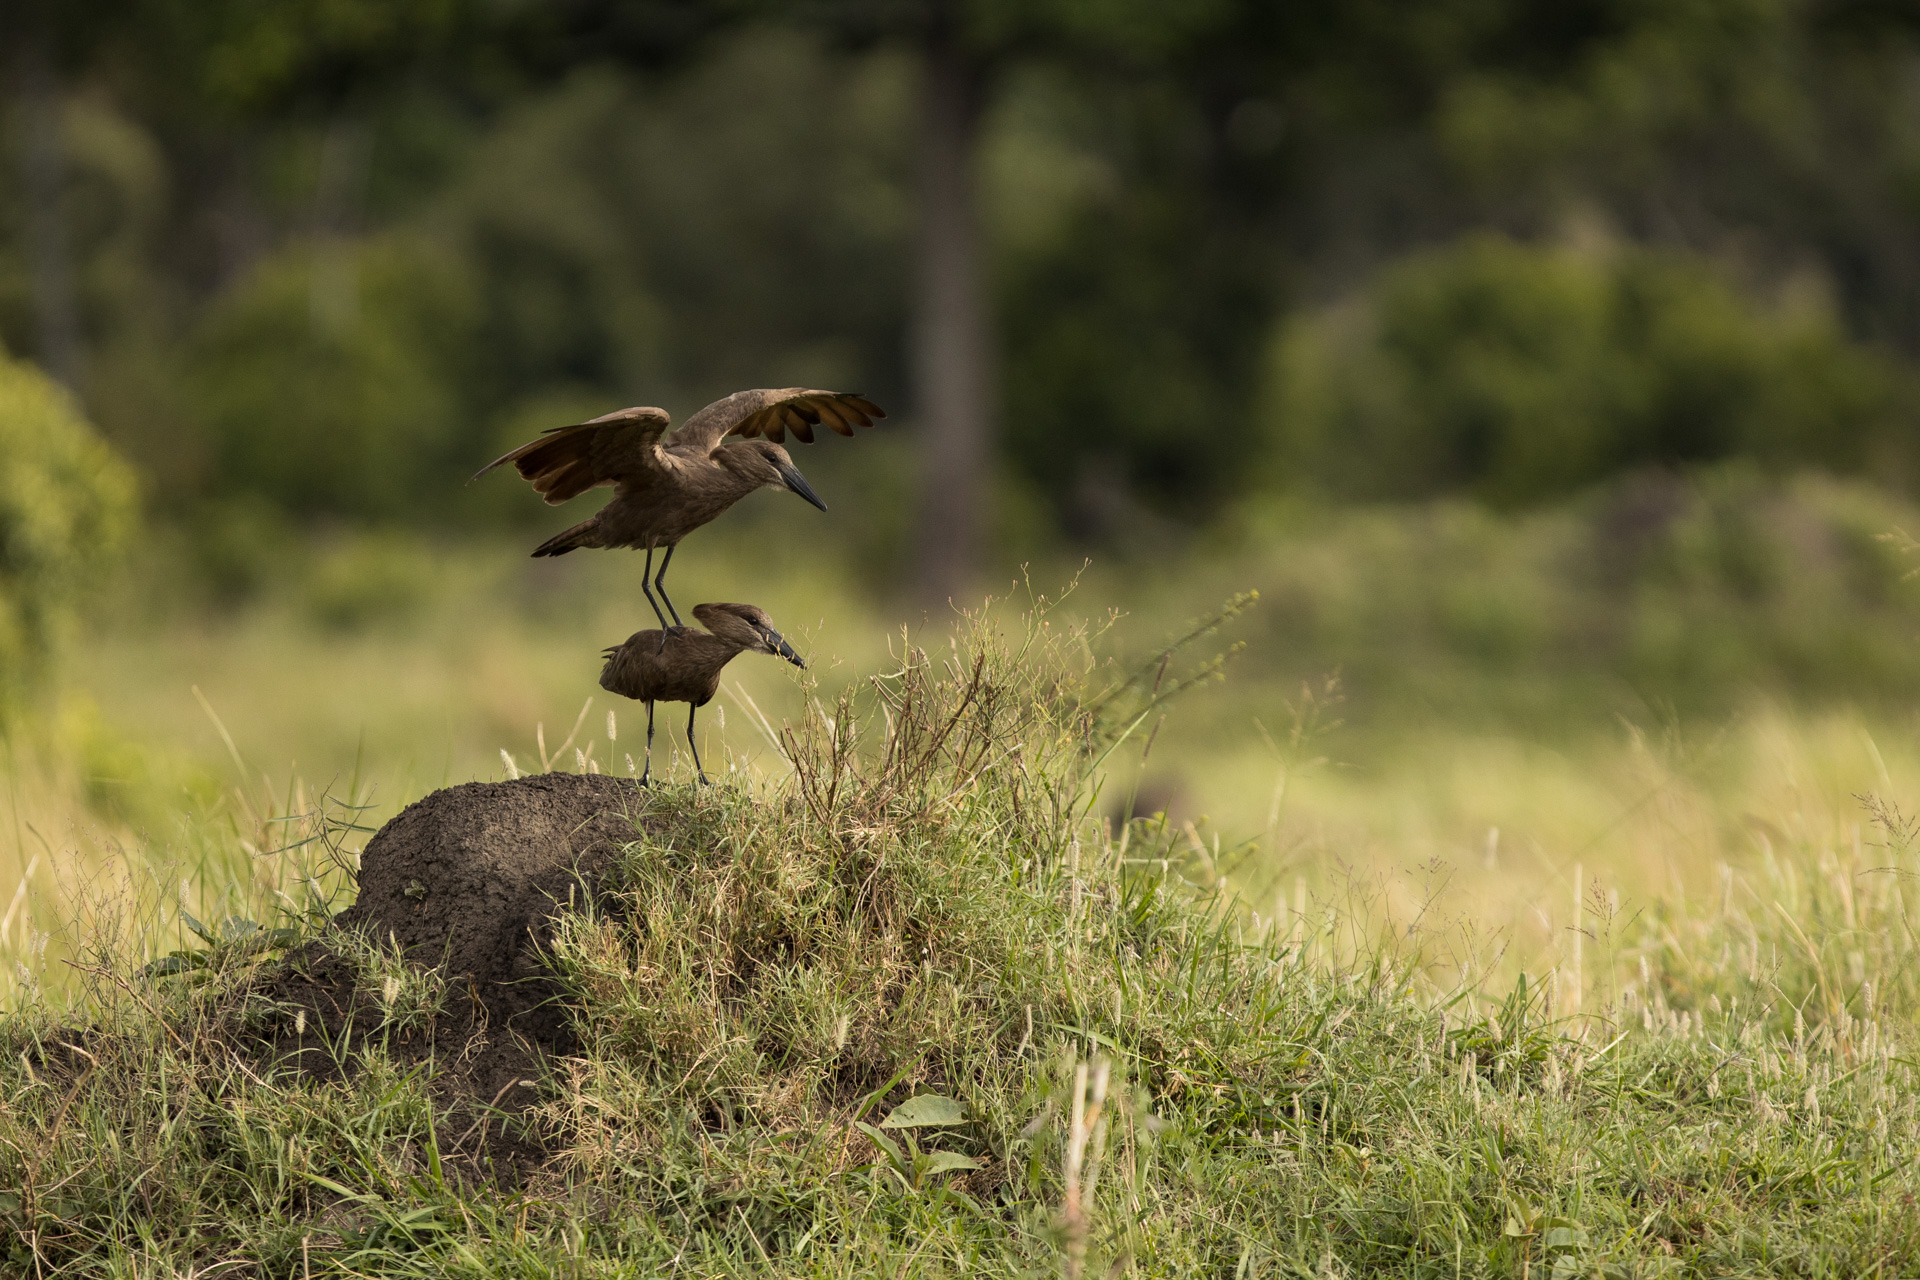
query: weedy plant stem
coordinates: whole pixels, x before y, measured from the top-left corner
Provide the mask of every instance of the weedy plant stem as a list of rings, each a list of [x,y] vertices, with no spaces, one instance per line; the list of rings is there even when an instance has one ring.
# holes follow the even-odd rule
[[[1064,1200],[1061,1220],[1065,1239],[1065,1269],[1070,1280],[1076,1280],[1084,1274],[1089,1232],[1088,1213],[1097,1183],[1100,1150],[1104,1132],[1104,1106],[1112,1063],[1102,1058],[1090,1064],[1083,1059],[1075,1063],[1068,1137],[1063,1164]],[[1090,1143],[1093,1147],[1093,1160],[1088,1160]]]
[[[1585,881],[1583,864],[1576,861],[1573,872],[1572,965],[1571,1012],[1576,1015],[1582,1014],[1584,1003],[1583,945],[1585,936],[1584,921],[1584,893]]]

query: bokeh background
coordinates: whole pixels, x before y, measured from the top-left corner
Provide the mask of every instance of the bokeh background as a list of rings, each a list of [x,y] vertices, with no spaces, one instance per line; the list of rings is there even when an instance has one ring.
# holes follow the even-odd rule
[[[953,607],[1074,589],[1062,609],[1112,622],[1100,652],[1133,662],[1234,591],[1262,597],[1215,645],[1242,642],[1227,680],[1186,697],[1109,786],[1113,815],[1164,813],[1205,864],[1281,915],[1353,893],[1406,920],[1444,883],[1450,910],[1526,964],[1554,964],[1585,915],[1713,893],[1792,846],[1847,886],[1905,856],[1857,797],[1913,796],[1920,595],[1905,533],[1920,523],[1920,6],[1889,0],[1375,0],[1290,4],[1245,0],[15,0],[0,12],[0,724],[0,952],[32,987],[102,885],[238,900],[282,817],[333,796],[373,823],[431,787],[540,766],[624,768],[640,717],[608,735],[596,653],[647,622],[636,556],[595,552],[535,563],[524,552],[597,500],[551,511],[510,476],[466,477],[535,431],[636,402],[688,413],[737,387],[798,384],[864,391],[892,413],[876,431],[796,449],[830,512],[764,493],[688,543],[674,568],[677,599],[759,602],[813,655],[825,689],[882,670],[902,642],[942,643]],[[788,670],[743,659],[704,729],[722,767],[778,772],[765,728],[803,705]]]

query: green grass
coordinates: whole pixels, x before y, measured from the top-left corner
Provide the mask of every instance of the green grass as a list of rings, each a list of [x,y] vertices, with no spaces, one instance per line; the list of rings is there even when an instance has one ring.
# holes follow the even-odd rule
[[[894,672],[795,716],[783,740],[790,776],[661,789],[623,864],[620,910],[568,919],[553,966],[576,1004],[584,1051],[550,1070],[532,1116],[556,1155],[512,1190],[477,1177],[426,1086],[369,1046],[347,1084],[298,1081],[244,1051],[245,1032],[284,1016],[247,997],[264,956],[236,947],[189,980],[139,975],[169,909],[94,934],[78,1006],[26,1003],[0,1025],[0,1258],[18,1275],[1167,1275],[1901,1275],[1920,1267],[1912,1022],[1920,1001],[1901,886],[1914,858],[1907,822],[1882,801],[1873,869],[1837,860],[1819,832],[1779,832],[1765,867],[1731,872],[1714,898],[1663,899],[1620,914],[1602,897],[1583,907],[1580,962],[1515,977],[1492,938],[1427,915],[1411,925],[1357,887],[1258,912],[1234,895],[1228,855],[1164,820],[1114,825],[1098,788],[1111,752],[1150,725],[1158,662],[1134,680],[1091,658],[1083,630],[1060,618],[1006,617],[901,655]]]

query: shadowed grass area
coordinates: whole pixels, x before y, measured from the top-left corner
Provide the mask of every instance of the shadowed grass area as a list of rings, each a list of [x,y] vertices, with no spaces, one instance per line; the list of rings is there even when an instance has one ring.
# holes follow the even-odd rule
[[[1084,630],[1040,616],[971,624],[942,650],[907,649],[892,672],[792,720],[781,738],[792,776],[707,790],[663,786],[627,854],[614,907],[564,922],[552,965],[574,1001],[583,1050],[549,1066],[535,1111],[498,1122],[539,1126],[558,1155],[515,1191],[492,1186],[461,1161],[421,1072],[404,1076],[372,1039],[345,1084],[305,1083],[246,1053],[244,1033],[287,1015],[247,998],[263,955],[237,946],[186,976],[148,978],[111,934],[85,957],[86,999],[66,1016],[32,1004],[5,1018],[0,1100],[0,1250],[20,1274],[185,1275],[221,1266],[267,1275],[793,1275],[1900,1274],[1920,1263],[1912,1146],[1920,1136],[1910,1052],[1913,950],[1899,893],[1844,893],[1852,878],[1789,843],[1775,849],[1780,881],[1735,886],[1711,909],[1671,901],[1631,919],[1590,915],[1590,964],[1617,946],[1627,984],[1498,976],[1473,938],[1443,924],[1389,925],[1362,900],[1261,917],[1230,895],[1215,853],[1167,822],[1110,823],[1096,787],[1103,757],[1151,712],[1159,662],[1134,679],[1090,658]]]

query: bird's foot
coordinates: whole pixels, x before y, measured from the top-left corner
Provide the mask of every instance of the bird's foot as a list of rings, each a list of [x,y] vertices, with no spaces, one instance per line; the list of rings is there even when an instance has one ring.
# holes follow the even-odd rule
[[[650,787],[650,771],[641,775],[637,781],[637,785],[641,787]]]
[[[711,779],[702,771],[697,774],[699,785],[710,786],[714,785]]]

